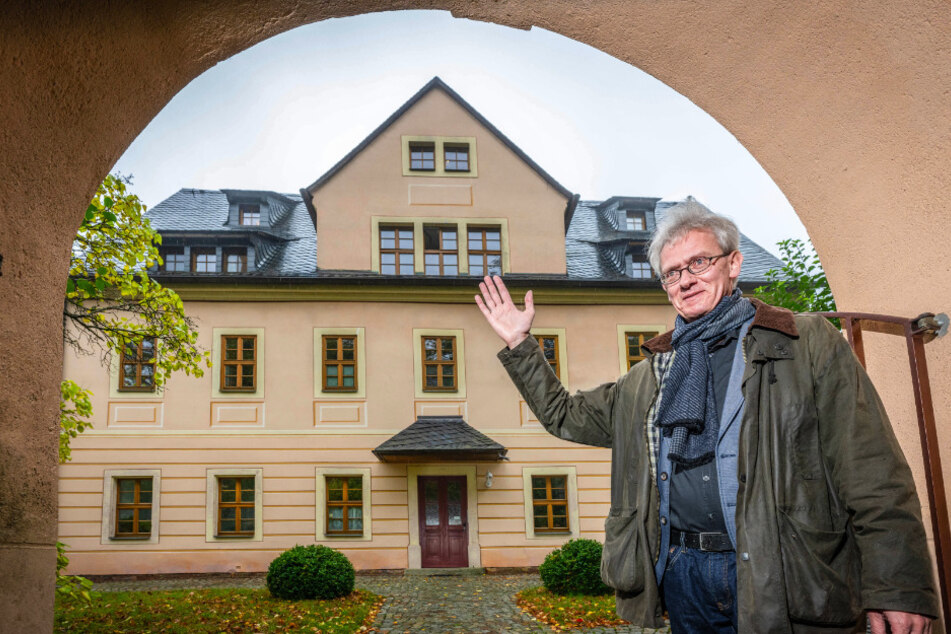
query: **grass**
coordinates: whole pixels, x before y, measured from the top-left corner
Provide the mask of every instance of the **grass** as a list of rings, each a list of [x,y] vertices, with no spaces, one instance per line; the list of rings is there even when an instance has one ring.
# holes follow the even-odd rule
[[[55,619],[55,632],[116,634],[169,633],[192,634],[198,633],[233,634],[252,632],[318,632],[328,634],[350,634],[368,627],[382,603],[382,598],[365,590],[355,590],[351,595],[333,600],[314,600],[288,601],[273,598],[266,589],[205,589],[143,592],[92,592],[92,605],[57,601]]]
[[[525,589],[516,595],[516,603],[524,611],[530,614],[538,620],[547,624],[556,630],[622,625],[628,623],[618,617],[615,611],[615,599],[614,594],[596,596],[582,595],[559,595],[551,592],[543,587]]]

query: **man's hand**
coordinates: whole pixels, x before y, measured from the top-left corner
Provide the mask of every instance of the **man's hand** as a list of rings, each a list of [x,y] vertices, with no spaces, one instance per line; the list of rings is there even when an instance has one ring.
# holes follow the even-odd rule
[[[889,632],[893,634],[930,634],[932,630],[932,619],[923,615],[898,611],[874,611],[870,610],[867,614],[871,627],[872,634],[885,634]]]
[[[475,295],[475,302],[497,335],[512,349],[528,337],[535,314],[532,291],[526,292],[524,310],[519,310],[512,300],[500,276],[486,276],[479,286],[481,295]]]

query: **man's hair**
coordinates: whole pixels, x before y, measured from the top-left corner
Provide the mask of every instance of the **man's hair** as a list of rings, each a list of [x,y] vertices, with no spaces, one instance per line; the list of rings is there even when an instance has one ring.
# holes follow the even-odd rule
[[[647,251],[649,263],[658,276],[662,274],[660,262],[660,254],[664,247],[683,238],[690,232],[696,230],[707,231],[715,237],[723,253],[728,253],[739,249],[740,233],[735,223],[729,218],[716,214],[689,195],[685,200],[674,205],[666,210],[661,221],[657,225]]]

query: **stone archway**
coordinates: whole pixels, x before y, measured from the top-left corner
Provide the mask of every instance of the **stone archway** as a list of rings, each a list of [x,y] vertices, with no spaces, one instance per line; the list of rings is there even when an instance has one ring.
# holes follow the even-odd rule
[[[5,573],[0,592],[0,618],[18,632],[50,631],[56,508],[56,419],[62,348],[60,341],[62,293],[70,242],[94,188],[125,148],[177,91],[208,67],[274,34],[326,18],[393,9],[446,9],[454,14],[518,28],[540,26],[594,46],[651,73],[697,103],[736,135],[772,176],[795,207],[822,256],[841,309],[908,315],[949,308],[951,285],[946,284],[951,247],[941,236],[950,219],[941,199],[951,188],[951,71],[951,26],[946,5],[938,0],[918,2],[814,3],[809,5],[731,0],[715,3],[679,3],[642,0],[579,4],[573,0],[331,0],[324,2],[265,0],[257,2],[158,0],[143,8],[138,4],[97,2],[42,3],[12,0],[0,16],[0,82],[6,95],[0,104],[0,307],[0,567]],[[892,369],[889,349],[869,349],[869,361],[919,480],[922,468],[914,451],[914,417],[902,369]],[[951,347],[943,340],[928,349],[934,378],[949,375]],[[951,434],[951,395],[936,391],[935,402],[940,434]]]

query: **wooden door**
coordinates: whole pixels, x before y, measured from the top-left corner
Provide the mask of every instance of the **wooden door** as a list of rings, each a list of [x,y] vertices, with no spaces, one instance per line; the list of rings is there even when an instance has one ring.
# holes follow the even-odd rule
[[[419,525],[421,552],[421,567],[428,568],[468,567],[467,493],[466,476],[418,476]]]

